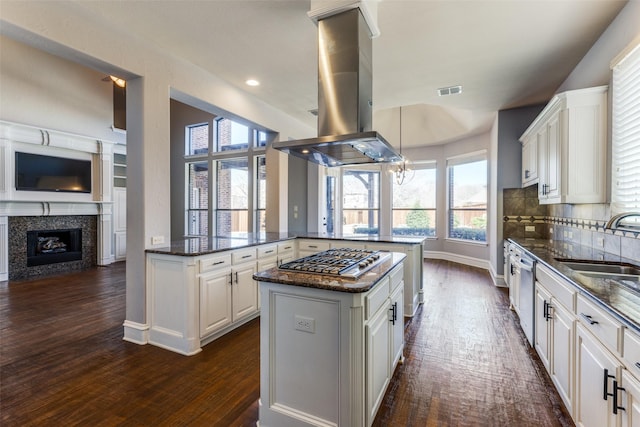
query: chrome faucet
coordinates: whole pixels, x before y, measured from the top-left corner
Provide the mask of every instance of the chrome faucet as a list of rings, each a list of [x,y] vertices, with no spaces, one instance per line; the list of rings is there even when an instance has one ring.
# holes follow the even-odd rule
[[[615,229],[629,229],[633,228],[635,230],[640,228],[640,225],[621,226],[620,223],[623,219],[630,217],[640,217],[640,212],[625,212],[614,216],[605,224],[605,229],[617,230]]]

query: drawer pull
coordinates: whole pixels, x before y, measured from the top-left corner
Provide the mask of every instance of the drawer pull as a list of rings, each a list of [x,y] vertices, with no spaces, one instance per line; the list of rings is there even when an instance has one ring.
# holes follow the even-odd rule
[[[253,256],[249,254],[250,255],[245,255],[240,258],[244,259],[249,258]]]
[[[265,254],[273,253],[275,251],[273,250],[267,250],[269,251],[265,251]]]
[[[639,370],[640,368],[640,362],[636,362],[635,365]]]
[[[288,246],[284,247],[284,250],[288,250],[292,248],[291,246]]]
[[[585,313],[580,313],[581,316],[591,325],[598,324],[599,322],[595,320],[592,319],[592,316],[584,314]]]
[[[215,263],[211,264],[213,266],[223,264],[225,263],[224,259],[223,261],[213,262]]]
[[[309,248],[314,248],[315,249],[319,247],[316,245],[308,245]]]

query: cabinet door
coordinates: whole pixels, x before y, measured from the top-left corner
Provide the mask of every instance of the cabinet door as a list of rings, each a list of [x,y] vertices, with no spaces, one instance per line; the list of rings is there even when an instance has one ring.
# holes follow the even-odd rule
[[[551,301],[551,294],[538,282],[536,282],[535,313],[535,335],[534,346],[547,371],[550,371],[550,337],[549,308],[548,308]]]
[[[367,379],[366,383],[367,391],[366,397],[367,419],[367,425],[371,425],[374,419],[378,408],[383,398],[390,376],[390,327],[388,306],[384,305],[373,317],[366,329],[367,365]]]
[[[574,419],[578,427],[615,427],[616,416],[613,412],[612,401],[612,396],[605,396],[605,393],[613,393],[613,380],[619,379],[618,372],[619,364],[613,356],[582,325],[578,323],[576,329],[576,401]]]
[[[232,309],[231,269],[225,269],[201,276],[199,281],[200,293],[200,337],[206,336],[232,323]]]
[[[551,334],[551,377],[569,413],[572,413],[573,407],[573,364],[573,351],[575,319],[571,314],[554,299],[552,299],[552,317],[550,324],[552,329]]]
[[[538,195],[540,201],[546,199],[546,187],[548,179],[548,133],[546,125],[536,135],[538,154],[538,175],[539,179],[538,190]]]
[[[404,293],[404,283],[401,284],[391,297],[391,311],[392,316],[391,323],[391,337],[392,353],[390,375],[392,375],[396,365],[402,359],[404,344],[404,315],[403,311]]]
[[[523,144],[522,153],[522,186],[524,187],[537,181],[538,177],[538,161],[537,138],[535,137],[528,140]]]
[[[640,382],[627,371],[626,370],[622,372],[622,382],[621,386],[626,390],[618,396],[620,405],[624,407],[624,410],[619,410],[618,413],[622,414],[622,427],[640,427]]]
[[[232,288],[232,303],[233,311],[232,322],[241,318],[254,313],[258,310],[258,287],[257,282],[253,280],[253,275],[256,270],[255,263],[253,262],[232,267],[232,274],[233,279]]]
[[[560,166],[561,168],[562,128],[560,119],[562,111],[556,114],[550,119],[547,127],[548,131],[547,140],[547,175],[545,184],[547,185],[545,192],[547,199],[560,198],[561,183],[560,185],[561,175]]]

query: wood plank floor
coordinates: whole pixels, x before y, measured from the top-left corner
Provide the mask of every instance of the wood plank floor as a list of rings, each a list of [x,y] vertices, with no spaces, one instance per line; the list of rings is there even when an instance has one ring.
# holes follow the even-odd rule
[[[198,355],[186,357],[148,345],[140,346],[122,341],[125,306],[125,265],[121,263],[84,272],[33,281],[0,283],[0,425],[5,426],[253,426],[258,418],[259,376],[259,322],[255,320],[207,346]],[[429,261],[425,263],[426,304],[406,327],[406,362],[398,369],[375,422],[375,426],[568,426],[573,425],[537,356],[527,346],[515,314],[508,309],[508,298],[505,291],[494,287],[485,271],[443,261]]]

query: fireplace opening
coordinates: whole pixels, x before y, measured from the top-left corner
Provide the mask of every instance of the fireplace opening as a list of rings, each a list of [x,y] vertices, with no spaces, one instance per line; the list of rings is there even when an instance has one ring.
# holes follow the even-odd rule
[[[76,229],[38,230],[27,231],[27,266],[36,266],[71,261],[82,260],[82,228]]]

